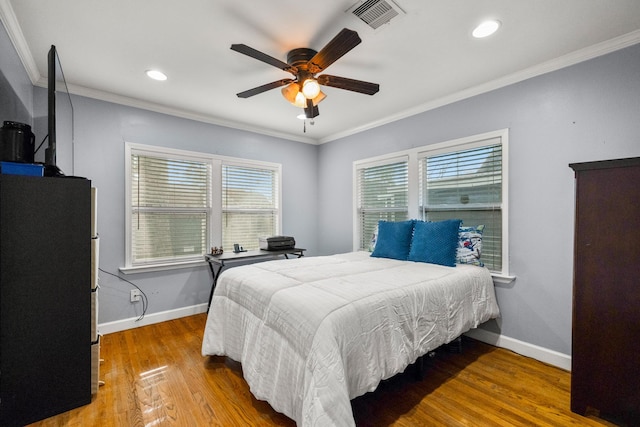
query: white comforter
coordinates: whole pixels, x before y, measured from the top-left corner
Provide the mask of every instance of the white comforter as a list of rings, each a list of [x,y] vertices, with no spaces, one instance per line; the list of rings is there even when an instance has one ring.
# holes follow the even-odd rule
[[[242,363],[244,376],[255,398],[268,401],[274,409],[294,419],[299,426],[355,426],[350,400],[376,388],[380,381],[401,372],[423,354],[453,340],[464,332],[499,314],[490,273],[484,268],[466,265],[454,267],[370,257],[368,252],[354,252],[339,255],[272,261],[227,269],[219,277],[207,319],[202,348],[202,355],[225,355]]]

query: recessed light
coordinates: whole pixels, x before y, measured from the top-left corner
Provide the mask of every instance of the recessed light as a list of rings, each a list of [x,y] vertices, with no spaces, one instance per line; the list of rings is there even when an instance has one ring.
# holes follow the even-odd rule
[[[147,70],[146,72],[147,76],[155,80],[162,81],[163,81],[167,80],[167,76],[165,74],[158,70]]]
[[[483,22],[474,29],[472,33],[473,37],[478,38],[483,38],[491,35],[495,33],[501,25],[500,21],[494,20],[488,20]]]

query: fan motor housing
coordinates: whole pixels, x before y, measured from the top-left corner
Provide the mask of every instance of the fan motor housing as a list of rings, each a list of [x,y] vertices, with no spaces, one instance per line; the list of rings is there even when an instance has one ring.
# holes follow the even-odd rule
[[[298,48],[290,51],[287,55],[287,63],[292,66],[297,67],[301,66],[305,64],[318,53],[314,50],[309,48]]]

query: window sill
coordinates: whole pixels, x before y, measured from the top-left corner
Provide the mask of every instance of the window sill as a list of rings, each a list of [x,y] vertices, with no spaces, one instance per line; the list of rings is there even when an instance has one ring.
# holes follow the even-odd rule
[[[494,282],[494,284],[507,285],[512,283],[516,278],[516,276],[505,275],[496,273],[491,273],[492,278]]]
[[[132,274],[153,272],[171,270],[187,268],[199,267],[208,265],[204,260],[193,260],[184,262],[176,263],[159,264],[138,266],[126,267],[120,267],[118,270],[124,274]]]

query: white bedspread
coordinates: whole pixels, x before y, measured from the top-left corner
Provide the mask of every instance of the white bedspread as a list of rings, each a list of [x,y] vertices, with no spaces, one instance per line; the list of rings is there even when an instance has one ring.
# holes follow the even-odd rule
[[[366,251],[329,256],[270,261],[225,270],[219,278],[207,319],[202,348],[202,355],[225,355],[242,363],[243,374],[255,397],[269,402],[273,408],[295,420],[299,426],[355,426],[350,400],[376,388],[380,381],[401,372],[419,357],[499,314],[490,273],[484,268],[467,265],[454,267],[370,257]]]

